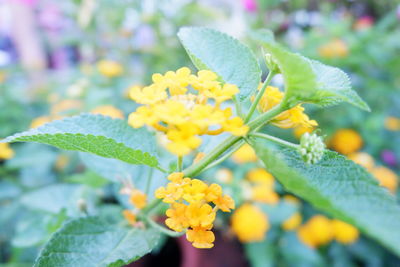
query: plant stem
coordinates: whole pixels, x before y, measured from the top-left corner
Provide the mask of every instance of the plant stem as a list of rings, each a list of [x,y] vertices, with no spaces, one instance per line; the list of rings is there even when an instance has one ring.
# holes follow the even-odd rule
[[[259,102],[264,94],[266,89],[273,77],[276,73],[272,71],[270,71],[267,76],[260,91],[257,94],[255,99],[250,108],[249,112],[246,117],[245,119],[245,123],[247,123],[251,118]]]
[[[208,165],[204,170],[204,171],[209,169],[217,165],[218,165],[227,159],[238,149],[244,144],[243,140],[240,140],[231,150],[224,155],[217,159],[213,162]]]
[[[240,104],[236,96],[233,96],[233,100],[235,105],[235,109],[238,116],[242,118],[243,115],[242,112]]]
[[[153,168],[155,168],[160,171],[164,173],[168,173],[168,171],[160,166],[156,166]]]
[[[144,221],[154,228],[158,229],[161,232],[169,236],[174,237],[178,237],[186,233],[184,232],[176,232],[168,229],[160,225],[154,221],[150,218],[146,216],[142,218],[144,219]]]
[[[292,148],[297,149],[299,145],[289,142],[273,136],[261,133],[251,133],[250,136],[255,137],[263,138],[263,139],[271,141],[284,146]]]
[[[183,160],[182,156],[178,156],[177,165],[177,169],[180,173],[182,171],[183,167]]]
[[[148,178],[147,176],[147,181],[145,190],[145,194],[147,195],[149,194],[150,186],[152,181],[153,175],[153,168],[150,168]]]

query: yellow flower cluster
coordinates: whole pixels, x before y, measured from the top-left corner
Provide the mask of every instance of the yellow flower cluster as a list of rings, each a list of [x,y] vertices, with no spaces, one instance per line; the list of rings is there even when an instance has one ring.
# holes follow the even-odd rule
[[[5,160],[12,158],[14,156],[14,152],[11,147],[10,147],[8,143],[0,143],[0,160],[6,159]]]
[[[337,131],[336,131],[332,137],[329,142],[329,146],[338,152],[347,155],[354,152],[358,151],[362,146],[363,144],[363,140],[359,133],[352,129],[341,129]]]
[[[136,217],[137,212],[142,209],[147,205],[147,195],[145,194],[141,191],[137,189],[125,187],[122,191],[123,194],[128,194],[129,196],[129,200],[130,204],[134,206],[136,210],[131,210],[127,209],[123,211],[123,215],[128,222],[133,226],[135,226],[137,222]]]
[[[222,189],[219,185],[215,184],[208,185],[201,180],[184,177],[184,174],[179,171],[168,176],[169,183],[164,187],[158,188],[155,193],[156,197],[163,200],[163,202],[170,204],[170,208],[166,212],[167,218],[165,222],[168,227],[175,231],[179,232],[187,230],[186,235],[187,240],[191,242],[194,247],[199,248],[211,248],[215,239],[213,232],[211,231],[216,215],[217,210],[219,209],[225,212],[230,212],[234,207],[234,201],[230,196],[222,194]],[[209,204],[214,203],[214,208]]]
[[[312,128],[318,125],[315,120],[310,120],[308,116],[304,112],[305,109],[299,104],[294,107],[281,113],[272,120],[271,123],[278,127],[286,129],[291,128],[303,127],[304,128]],[[258,105],[260,112],[265,112],[271,109],[280,103],[284,97],[284,93],[277,88],[268,85]]]
[[[152,75],[153,84],[142,88],[135,86],[130,89],[130,95],[131,99],[142,105],[129,115],[129,123],[132,127],[137,128],[147,125],[159,131],[164,132],[168,140],[166,147],[170,152],[179,156],[183,156],[188,154],[193,150],[199,147],[201,143],[200,135],[215,135],[225,132],[229,132],[237,136],[244,136],[248,131],[248,126],[244,125],[242,119],[234,116],[231,108],[222,109],[220,104],[226,101],[232,99],[235,94],[239,92],[237,86],[230,84],[223,84],[217,80],[218,76],[213,72],[206,70],[199,71],[197,75],[192,75],[190,69],[184,67],[175,72],[169,71],[164,75],[156,74]]]
[[[266,233],[270,227],[267,215],[261,211],[258,207],[254,205],[249,203],[245,203],[236,210],[233,214],[231,218],[231,224],[233,232],[237,235],[238,239],[242,242],[256,242],[264,240]]]
[[[298,237],[302,242],[310,247],[314,248],[325,245],[334,240],[343,244],[349,244],[353,243],[358,239],[359,235],[359,231],[353,226],[344,222],[337,220],[331,220],[321,215],[316,215],[310,219],[307,223],[301,226],[298,230]]]

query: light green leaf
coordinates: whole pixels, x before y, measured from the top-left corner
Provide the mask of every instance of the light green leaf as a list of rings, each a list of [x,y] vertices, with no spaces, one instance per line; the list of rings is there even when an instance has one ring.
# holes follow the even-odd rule
[[[253,93],[257,88],[260,82],[261,72],[257,59],[249,48],[230,36],[216,30],[200,27],[185,27],[180,29],[178,36],[195,66],[199,69],[208,69],[217,73],[224,82],[237,85],[240,90],[239,96],[239,100],[243,101]]]
[[[159,237],[159,232],[153,229],[149,229],[145,230],[136,228],[126,228],[97,217],[86,217],[73,220],[67,223],[53,235],[41,252],[34,266],[39,267],[57,266],[58,267],[74,267],[78,266],[93,267],[114,266],[112,267],[124,266],[150,252],[157,244]]]
[[[290,149],[281,149],[262,140],[255,139],[253,145],[257,154],[265,164],[268,171],[272,173],[285,187],[289,191],[307,200],[317,208],[339,219],[354,225],[367,235],[384,245],[400,256],[400,207],[393,196],[384,188],[380,187],[375,179],[363,168],[335,152],[327,150],[323,158],[318,164],[310,165],[303,162],[297,151]]]
[[[153,136],[145,128],[134,129],[128,125],[125,121],[100,115],[84,114],[83,115],[71,117],[51,122],[41,127],[14,135],[2,140],[2,142],[36,142],[51,145],[62,149],[86,152],[98,155],[104,157],[117,159],[132,164],[143,164],[155,167],[159,164],[156,157],[156,148]]]
[[[369,111],[368,105],[360,98],[356,92],[352,90],[349,78],[343,71],[337,68],[325,65],[317,61],[309,59],[299,54],[290,52],[274,41],[269,34],[262,32],[254,32],[251,36],[256,40],[262,43],[266,52],[270,54],[275,62],[278,66],[284,78],[286,95],[286,98],[291,106],[300,102],[306,102],[316,104],[322,106],[327,106],[336,104],[340,102],[347,102],[361,109]]]

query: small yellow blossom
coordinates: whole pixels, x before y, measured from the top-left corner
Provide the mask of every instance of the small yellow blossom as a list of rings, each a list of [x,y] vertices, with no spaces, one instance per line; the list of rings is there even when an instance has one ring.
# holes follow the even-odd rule
[[[227,168],[222,168],[218,170],[217,171],[215,175],[216,180],[220,182],[228,184],[232,182],[233,180],[233,174],[231,170]]]
[[[254,150],[250,145],[246,143],[235,152],[233,153],[232,158],[233,161],[240,164],[242,163],[253,162],[257,161],[257,156]]]
[[[332,240],[333,236],[332,224],[330,220],[324,216],[320,215],[316,215],[310,219],[307,223],[301,226],[298,230],[298,236],[301,241],[308,246],[313,248],[328,244]]]
[[[300,213],[298,212],[297,212],[293,214],[293,215],[283,222],[282,227],[284,230],[288,231],[292,231],[298,228],[300,225],[302,221],[302,217]]]
[[[368,170],[371,170],[374,166],[374,160],[372,156],[367,153],[363,152],[356,152],[349,155],[348,154],[349,159],[353,160],[356,163],[362,166]]]
[[[60,118],[61,117],[45,116],[41,116],[36,118],[31,122],[30,128],[37,128],[47,123],[52,121],[52,120]]]
[[[390,169],[383,166],[380,166],[372,168],[371,173],[379,182],[381,186],[386,187],[390,192],[395,193],[398,186],[398,178],[396,174],[391,170]]]
[[[350,129],[341,129],[335,132],[335,133],[329,142],[329,146],[338,152],[347,155],[357,151],[361,148],[363,144],[363,140],[361,136],[354,130]]]
[[[328,58],[342,58],[347,56],[348,54],[348,47],[346,43],[343,40],[339,39],[335,39],[323,45],[318,48],[318,52],[321,57]]]
[[[268,217],[256,206],[251,204],[246,203],[237,209],[233,214],[231,218],[232,229],[233,231],[241,242],[258,242],[264,240],[267,232],[270,226],[268,221]]]
[[[219,185],[215,184],[208,185],[203,181],[196,179],[192,179],[184,176],[183,172],[176,172],[168,176],[169,183],[164,187],[158,188],[155,193],[156,198],[163,199],[163,202],[170,204],[170,208],[166,211],[167,218],[165,222],[168,227],[175,231],[179,232],[187,230],[187,239],[192,242],[194,247],[201,248],[209,248],[213,246],[214,236],[211,232],[218,208],[227,213],[234,208],[234,200],[227,195],[223,195],[222,189]],[[211,204],[215,204],[214,208]]]
[[[301,125],[297,127],[295,127],[293,132],[296,138],[299,139],[300,139],[303,134],[306,133],[312,133],[315,129],[314,127],[310,127],[302,125]]]
[[[387,130],[394,131],[400,131],[400,118],[392,117],[394,116],[390,116],[385,119],[385,127]]]
[[[188,241],[191,242],[194,247],[202,249],[205,248],[211,248],[215,245],[213,243],[215,240],[215,236],[213,232],[209,230],[212,227],[205,227],[207,228],[201,227],[194,227],[194,228],[187,231],[186,236]]]
[[[90,112],[94,114],[99,114],[113,118],[117,118],[124,119],[124,115],[122,111],[110,105],[105,105],[97,107]]]
[[[256,184],[256,185],[252,187],[252,200],[267,204],[277,204],[279,201],[279,195],[267,184]]]
[[[10,147],[8,143],[0,143],[0,160],[6,160],[12,158],[14,156],[14,152],[11,147]]]
[[[123,66],[117,62],[109,60],[102,60],[97,63],[97,68],[101,75],[111,78],[121,76],[123,72]]]
[[[290,195],[285,195],[283,198],[286,202],[291,203],[297,205],[301,204],[300,203],[300,200],[294,196]]]
[[[269,185],[272,189],[275,181],[275,180],[273,176],[263,168],[254,168],[248,172],[246,177],[250,182],[257,183],[261,183]]]
[[[279,114],[272,120],[272,124],[278,127],[286,129],[291,128],[303,127],[312,129],[318,125],[315,120],[310,120],[308,116],[304,112],[304,108],[300,104],[296,106]],[[284,94],[277,88],[268,85],[258,105],[260,112],[265,112],[271,109],[277,105],[283,100]]]
[[[343,244],[349,244],[353,243],[358,239],[359,235],[359,231],[353,226],[342,221],[338,220],[332,220],[333,234],[335,240]]]
[[[133,226],[136,224],[136,216],[132,211],[128,210],[124,210],[123,213],[124,218]]]
[[[131,204],[135,206],[137,209],[141,209],[145,207],[147,203],[147,195],[140,191],[136,189],[135,189],[131,192],[129,200]]]
[[[83,105],[82,101],[78,100],[70,99],[64,99],[66,100],[62,100],[57,103],[53,104],[50,113],[54,116],[61,115],[65,115],[69,113],[75,113],[79,111],[83,106]]]
[[[217,80],[217,75],[211,71],[205,70],[199,71],[197,75],[191,74],[191,70],[185,67],[174,72],[169,71],[163,75],[161,74],[155,74],[152,76],[153,84],[142,88],[136,86],[130,89],[130,95],[131,99],[138,103],[144,105],[137,108],[136,111],[130,114],[128,122],[132,127],[136,128],[141,127],[146,125],[165,134],[169,142],[166,142],[166,148],[172,153],[179,156],[187,155],[200,146],[202,141],[200,136],[205,135],[216,135],[227,132],[237,136],[242,136],[248,133],[249,128],[244,123],[242,119],[234,116],[231,108],[222,109],[220,104],[231,99],[239,90],[235,85],[229,84],[223,84]],[[189,85],[196,91],[193,93],[189,91]]]

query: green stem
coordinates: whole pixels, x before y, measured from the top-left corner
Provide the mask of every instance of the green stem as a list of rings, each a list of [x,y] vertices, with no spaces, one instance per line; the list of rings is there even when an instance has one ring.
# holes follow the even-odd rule
[[[242,110],[239,102],[236,96],[233,96],[233,100],[235,105],[235,109],[238,116],[242,118],[243,114],[242,115]]]
[[[147,217],[143,217],[144,221],[154,228],[158,229],[161,232],[169,236],[173,237],[177,237],[181,236],[186,233],[184,232],[176,232],[168,229],[160,225],[151,219],[152,218]]]
[[[261,89],[256,96],[256,97],[250,108],[249,112],[246,117],[245,119],[245,123],[247,123],[251,118],[257,106],[265,92],[266,89],[273,77],[276,73],[272,71],[271,70],[268,74],[267,78],[265,80]]]
[[[153,168],[155,168],[160,171],[164,173],[168,173],[168,171],[160,166],[156,166]]]
[[[297,149],[299,145],[289,142],[273,136],[262,133],[251,133],[250,136],[255,137],[257,137],[274,142],[281,145],[292,148]]]
[[[243,140],[240,140],[231,150],[224,155],[214,161],[207,166],[204,170],[204,171],[209,169],[218,165],[230,157],[235,152],[244,144]]]
[[[266,112],[257,117],[253,120],[248,123],[249,128],[250,126],[251,131],[257,130],[263,126],[270,121],[270,120],[278,115],[287,109],[287,105],[282,103],[278,105]]]
[[[182,156],[178,156],[177,167],[178,171],[181,172],[183,168],[183,158]]]
[[[145,190],[145,194],[148,195],[149,193],[150,188],[153,176],[153,168],[150,168],[148,178],[147,176],[147,181]]]
[[[146,206],[142,209],[140,213],[143,214],[148,214],[156,207],[163,202],[162,201],[161,199],[154,198],[156,199],[154,199]]]

